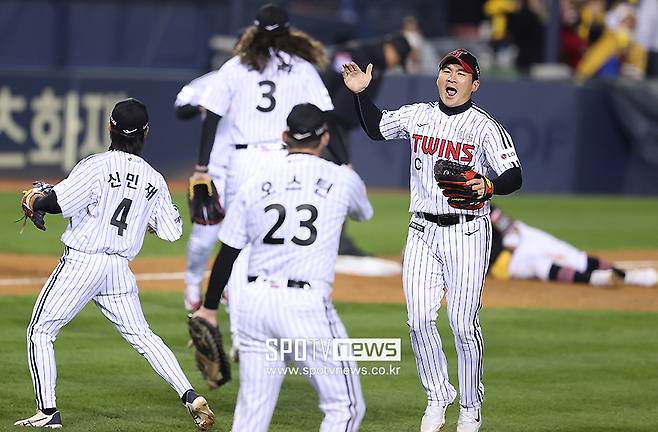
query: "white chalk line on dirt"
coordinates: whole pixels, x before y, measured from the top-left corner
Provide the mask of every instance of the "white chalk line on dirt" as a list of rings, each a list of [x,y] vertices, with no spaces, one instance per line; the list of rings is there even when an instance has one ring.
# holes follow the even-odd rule
[[[362,276],[394,276],[401,273],[401,264],[397,262],[374,257],[344,257],[342,256],[337,258],[336,267],[336,272],[342,274]],[[137,273],[135,276],[137,281],[176,281],[184,279],[184,272],[162,272],[160,273]],[[32,278],[14,278],[0,279],[0,286],[43,285],[48,278],[40,277]],[[204,276],[208,277],[211,272],[207,271]]]

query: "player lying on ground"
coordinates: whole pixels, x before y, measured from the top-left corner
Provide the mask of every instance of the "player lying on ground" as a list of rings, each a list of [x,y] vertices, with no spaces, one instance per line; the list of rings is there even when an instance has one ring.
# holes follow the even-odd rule
[[[497,279],[535,279],[571,283],[587,283],[599,286],[612,285],[618,281],[632,285],[652,286],[658,284],[658,273],[653,268],[625,270],[615,267],[608,261],[591,255],[543,231],[512,218],[502,212],[500,208],[492,206],[491,218],[493,227],[492,246],[489,271],[489,275]]]
[[[307,354],[305,358],[294,356],[299,370],[320,371],[306,376],[319,395],[319,406],[325,414],[320,430],[324,432],[357,431],[366,410],[358,375],[352,373],[357,364],[352,361],[340,361],[322,353],[322,346],[329,347],[335,338],[347,338],[347,333],[330,299],[341,228],[347,214],[356,221],[369,219],[373,212],[367,197],[364,183],[356,173],[346,166],[340,166],[317,157],[329,141],[325,113],[311,103],[294,106],[287,119],[288,130],[282,136],[288,147],[288,156],[253,176],[239,191],[233,206],[228,209],[220,235],[223,245],[215,261],[203,307],[193,314],[214,323],[221,293],[228,281],[235,259],[247,245],[251,245],[248,267],[250,283],[245,287],[239,309],[240,371],[240,386],[232,428],[232,432],[264,432],[268,430],[285,372],[285,367],[292,359],[290,354],[270,356],[268,340],[281,348],[281,339],[293,339],[304,344]]]
[[[116,104],[111,114],[109,126],[111,141],[109,151],[89,156],[78,163],[68,177],[50,189],[46,187],[25,192],[22,204],[24,214],[43,230],[44,213],[60,214],[71,220],[61,238],[65,246],[62,258],[42,289],[36,301],[27,331],[28,363],[36,397],[37,413],[33,416],[16,422],[15,426],[61,428],[62,422],[55,395],[56,369],[53,343],[62,327],[72,320],[90,300],[152,367],[178,394],[199,429],[206,430],[214,424],[214,415],[204,398],[196,394],[171,351],[160,338],[151,331],[142,311],[135,278],[128,265],[141,248],[147,228],[164,240],[174,242],[182,235],[182,223],[178,210],[173,204],[164,177],[140,157],[149,128],[147,108],[137,99],[127,99]]]

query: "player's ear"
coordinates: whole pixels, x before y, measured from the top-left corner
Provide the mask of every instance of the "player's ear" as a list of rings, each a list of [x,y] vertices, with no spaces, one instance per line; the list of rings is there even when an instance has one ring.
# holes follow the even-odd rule
[[[479,89],[480,81],[478,80],[474,80],[472,84],[472,87],[471,92],[474,93]]]
[[[325,131],[321,136],[319,147],[322,149],[326,147],[328,144],[330,140],[330,135],[329,131]]]
[[[285,130],[282,134],[282,141],[285,143],[287,143],[288,139],[288,134]]]
[[[150,128],[151,127],[147,126],[144,131],[144,138],[146,138],[150,130]]]

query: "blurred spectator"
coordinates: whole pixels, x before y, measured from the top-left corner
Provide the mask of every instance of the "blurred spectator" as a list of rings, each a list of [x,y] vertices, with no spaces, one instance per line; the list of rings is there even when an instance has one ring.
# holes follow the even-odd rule
[[[484,12],[489,18],[491,25],[491,39],[492,47],[496,52],[508,43],[508,15],[517,10],[517,0],[487,0],[484,5]]]
[[[343,84],[342,65],[350,62],[354,62],[364,69],[368,63],[373,63],[372,80],[367,91],[373,100],[377,95],[385,72],[393,70],[404,70],[411,47],[405,36],[399,33],[374,40],[359,40],[347,42],[337,47],[331,60],[330,67],[322,74],[322,78],[329,92],[335,108],[333,112],[332,121],[333,125],[329,148],[338,149],[343,145],[343,150],[323,153],[321,157],[339,164],[350,163],[349,132],[359,126],[359,118],[356,112],[352,92]],[[361,256],[365,255],[352,241],[346,234],[343,227],[339,248],[339,255],[346,255]]]
[[[636,37],[637,43],[643,47],[647,52],[647,56],[646,77],[658,77],[658,0],[641,0],[638,8],[636,22]]]
[[[421,31],[417,18],[414,16],[406,16],[403,21],[401,32],[408,42],[412,49],[407,59],[406,66],[407,72],[411,74],[426,74],[435,75],[438,67],[439,58],[433,46],[424,36]]]
[[[527,73],[531,65],[543,61],[545,24],[547,14],[545,0],[487,0],[484,6],[484,12],[490,18],[491,34],[491,45],[496,57],[495,61],[500,65],[506,64],[505,58],[509,53],[509,47],[514,46],[515,67],[522,73]]]
[[[515,63],[518,70],[522,73],[527,73],[532,65],[543,62],[544,58],[544,36],[546,31],[544,23],[547,18],[547,12],[545,0],[522,0],[517,2],[517,9],[509,15],[509,37],[511,42],[518,48],[518,52]]]
[[[403,70],[411,50],[411,46],[401,33],[374,40],[359,40],[347,42],[337,47],[331,60],[330,67],[321,75],[329,92],[335,107],[336,120],[344,135],[360,125],[355,108],[352,94],[343,83],[342,72],[342,65],[353,61],[363,68],[369,63],[373,63],[372,81],[368,88],[370,96],[374,99],[378,92],[385,72],[393,70]]]
[[[646,56],[643,49],[634,41],[635,15],[635,8],[626,2],[619,2],[607,12],[605,20],[605,28],[602,35],[588,48],[576,69],[576,81],[581,83],[594,76],[601,77],[614,77],[622,74],[635,77],[640,76],[646,65]]]

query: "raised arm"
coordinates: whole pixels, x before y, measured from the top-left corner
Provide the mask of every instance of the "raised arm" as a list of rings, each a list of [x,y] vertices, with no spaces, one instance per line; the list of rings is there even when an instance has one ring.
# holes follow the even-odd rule
[[[385,138],[382,134],[379,127],[382,117],[382,112],[368,96],[364,90],[368,87],[372,78],[372,64],[368,65],[364,73],[357,64],[352,62],[344,65],[342,71],[344,83],[348,89],[353,92],[355,107],[361,125],[363,129],[370,138],[374,140],[384,140]]]

